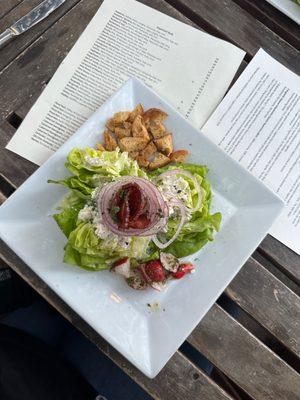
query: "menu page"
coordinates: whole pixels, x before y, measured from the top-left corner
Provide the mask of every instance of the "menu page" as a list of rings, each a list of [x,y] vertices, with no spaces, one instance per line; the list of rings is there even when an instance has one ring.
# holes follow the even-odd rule
[[[245,54],[242,50],[226,42],[204,33],[133,0],[105,0],[99,10],[66,58],[62,63],[46,88],[23,122],[16,134],[8,144],[7,148],[40,165],[68,139],[99,106],[129,78],[134,76],[140,79],[164,97],[198,128],[202,127],[205,122],[221,100],[233,78]]]
[[[254,58],[225,97],[203,128],[203,132],[211,139],[255,176],[263,182],[283,200],[286,206],[282,214],[275,223],[270,232],[273,236],[300,255],[300,78],[278,62],[261,49]]]

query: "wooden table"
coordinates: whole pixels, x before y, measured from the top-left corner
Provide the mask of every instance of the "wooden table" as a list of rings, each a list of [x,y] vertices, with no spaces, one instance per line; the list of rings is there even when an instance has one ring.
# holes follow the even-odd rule
[[[74,325],[88,337],[127,374],[155,399],[218,400],[232,399],[279,400],[300,400],[299,356],[300,352],[300,301],[299,297],[300,267],[300,257],[272,237],[267,236],[224,293],[189,337],[185,345],[176,353],[157,377],[151,381],[131,365],[65,304],[4,244],[0,244],[1,265],[9,265]],[[38,168],[31,163],[6,150],[5,146],[18,127],[32,105],[49,81],[60,63],[71,48],[102,2],[101,0],[67,0],[65,4],[44,21],[17,39],[0,52],[0,202],[4,200]],[[300,31],[298,26],[263,0],[142,0],[147,4],[175,18],[231,42],[244,49],[247,54],[239,73],[261,47],[293,71],[300,73]],[[0,5],[0,32],[42,0],[1,0]],[[216,368],[217,374],[210,378],[198,367],[193,355],[197,351],[201,352]],[[234,303],[239,309],[239,315],[234,319],[226,311],[228,301]]]

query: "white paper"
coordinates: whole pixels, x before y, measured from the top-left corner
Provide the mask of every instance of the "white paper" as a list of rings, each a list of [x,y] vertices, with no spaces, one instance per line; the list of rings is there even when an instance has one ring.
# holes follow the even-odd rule
[[[263,182],[283,200],[286,206],[283,212],[272,228],[270,233],[276,238],[300,255],[300,78],[278,62],[261,49],[256,55],[202,129],[204,133],[255,176]],[[253,221],[255,225],[260,221]]]
[[[163,96],[200,129],[223,97],[241,62],[245,53],[233,45],[204,33],[139,3],[132,0],[106,0],[60,67],[9,143],[7,148],[40,165],[72,134],[99,106],[131,76],[136,76]]]

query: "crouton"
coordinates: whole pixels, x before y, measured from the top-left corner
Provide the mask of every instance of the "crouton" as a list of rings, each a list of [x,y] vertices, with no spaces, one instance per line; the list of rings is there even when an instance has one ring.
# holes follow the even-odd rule
[[[132,136],[135,137],[139,137],[147,139],[148,141],[150,140],[149,133],[148,133],[143,120],[141,116],[139,114],[135,119],[132,124]]]
[[[140,137],[125,137],[119,140],[119,144],[121,151],[125,151],[130,152],[135,151],[139,151],[144,149],[148,143],[148,140],[144,138]]]
[[[158,122],[162,122],[163,120],[167,118],[168,114],[162,110],[155,108],[151,108],[142,114],[142,115],[146,125],[152,121]]]
[[[152,141],[140,152],[140,156],[146,159],[149,159],[157,150],[157,149],[154,143]]]
[[[124,123],[123,121],[122,127],[127,130],[129,130],[127,129],[131,130],[132,123],[127,121],[125,121]]]
[[[112,132],[114,132],[115,126],[114,120],[115,119],[111,118],[106,122],[106,127]]]
[[[138,163],[140,167],[142,167],[147,168],[149,165],[149,160],[141,155],[139,155],[136,160]]]
[[[167,155],[169,155],[173,150],[173,141],[172,134],[168,134],[160,138],[154,140],[154,142],[158,150]]]
[[[149,170],[153,170],[157,168],[162,167],[170,163],[170,158],[161,153],[157,153],[154,158],[152,162],[150,162],[149,167],[148,165]]]
[[[164,136],[166,133],[166,129],[163,124],[159,122],[154,122],[154,121],[149,123],[148,129],[154,138],[158,138]]]
[[[96,149],[99,151],[105,151],[105,149],[102,143],[97,143],[96,145]]]
[[[105,131],[104,134],[104,146],[107,151],[112,151],[116,149],[117,147],[117,142],[115,140],[108,131]]]
[[[138,104],[130,114],[129,118],[127,119],[131,122],[133,122],[137,116],[142,115],[144,111],[143,108],[144,107],[140,104]]]
[[[170,154],[171,163],[172,162],[183,163],[185,162],[187,157],[189,153],[187,150],[178,150]]]
[[[129,116],[130,116],[130,112],[126,111],[122,111],[114,114],[113,118],[114,126],[119,125],[128,120]]]
[[[131,159],[136,160],[139,155],[139,151],[132,151],[128,153],[128,155]]]
[[[115,130],[114,131],[117,138],[118,139],[122,139],[124,137],[130,137],[131,135],[131,130],[130,128],[128,129],[121,127],[115,127]]]

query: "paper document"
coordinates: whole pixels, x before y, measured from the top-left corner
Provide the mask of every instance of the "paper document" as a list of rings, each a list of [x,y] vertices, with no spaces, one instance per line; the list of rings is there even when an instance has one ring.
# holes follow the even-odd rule
[[[99,106],[129,78],[134,76],[142,80],[175,106],[181,113],[200,129],[221,100],[233,78],[245,54],[243,51],[232,45],[180,22],[133,0],[105,0],[99,10],[69,54],[60,66],[52,79],[25,119],[17,132],[8,145],[7,148],[40,165],[69,138]]]
[[[202,130],[213,141],[217,144],[255,176],[263,182],[283,200],[286,206],[282,214],[272,228],[270,233],[276,238],[300,255],[300,93],[300,78],[271,57],[264,51],[260,50],[222,101]],[[253,221],[255,225],[260,221]]]

